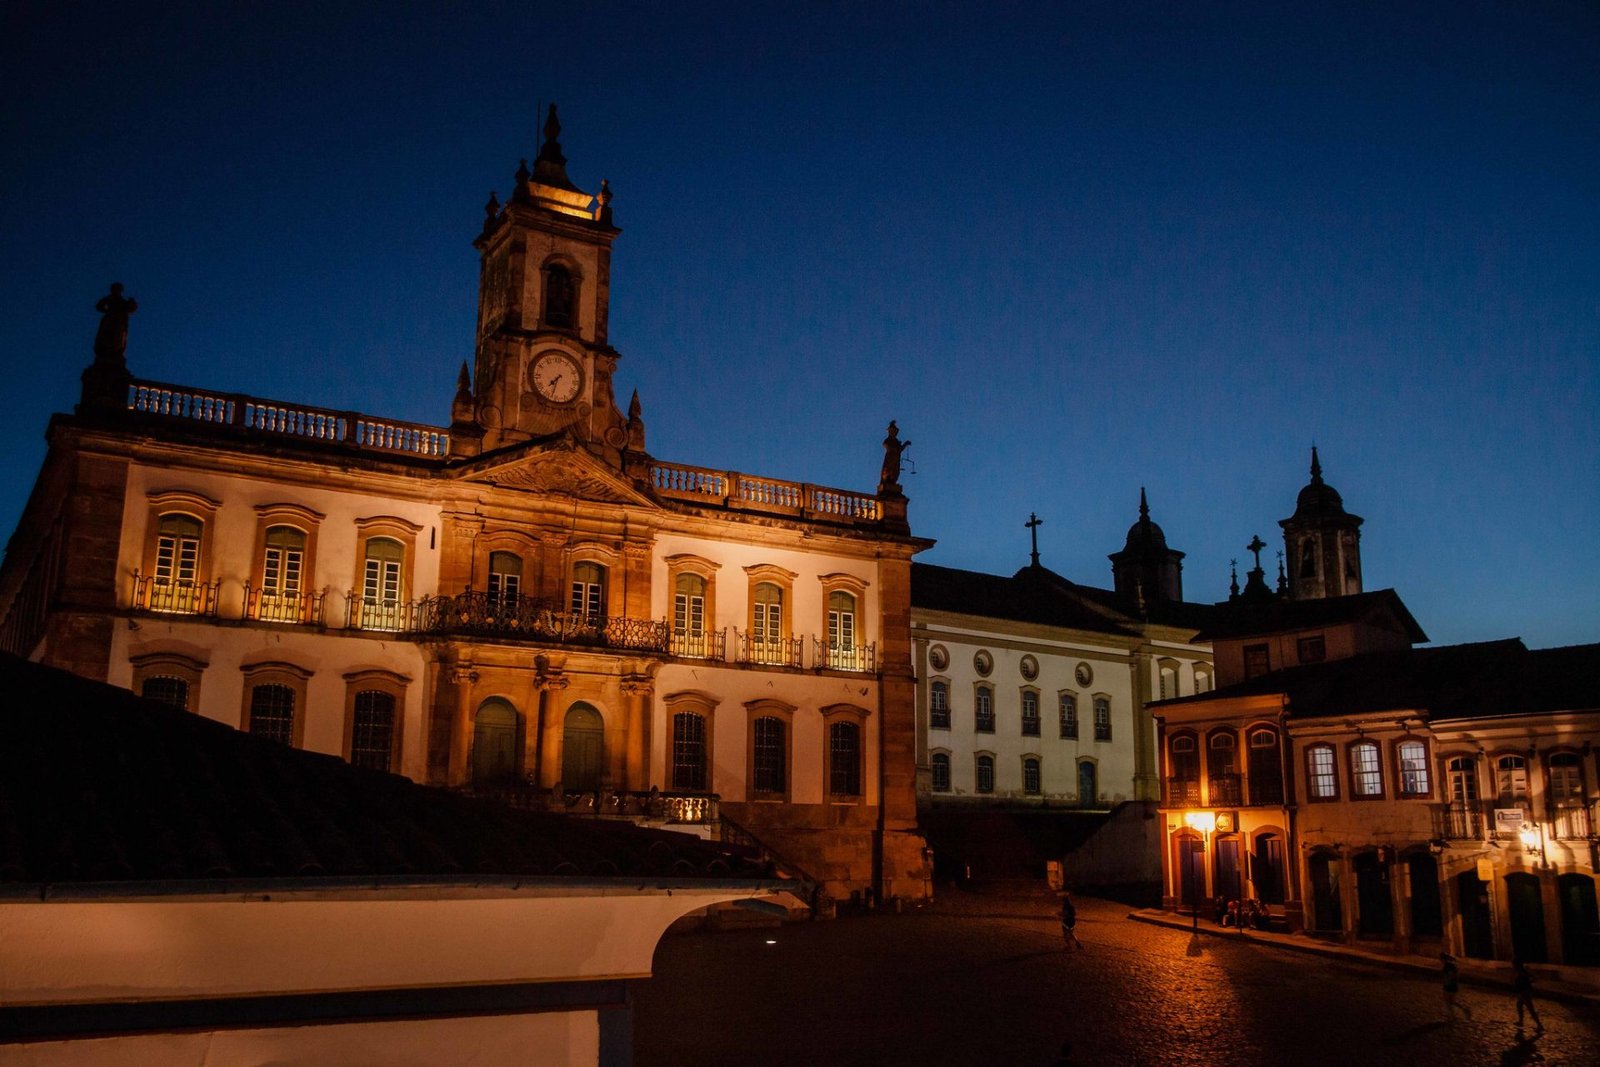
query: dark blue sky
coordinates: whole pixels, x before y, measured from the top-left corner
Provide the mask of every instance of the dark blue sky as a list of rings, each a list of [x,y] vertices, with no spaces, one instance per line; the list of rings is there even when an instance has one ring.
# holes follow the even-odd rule
[[[116,278],[138,299],[128,362],[138,376],[445,424],[457,366],[472,351],[480,206],[538,146],[538,100],[560,102],[570,174],[587,189],[611,179],[618,225],[610,337],[623,353],[618,395],[638,387],[656,456],[870,491],[890,416],[911,440],[913,529],[940,542],[923,560],[1008,574],[1027,560],[1026,516],[1040,513],[1043,562],[1077,581],[1105,586],[1143,484],[1172,545],[1184,551],[1189,599],[1225,597],[1229,561],[1256,532],[1278,546],[1314,440],[1349,509],[1363,516],[1367,586],[1394,586],[1439,643],[1519,635],[1536,647],[1600,639],[1600,13],[1588,3],[1117,4],[489,4],[309,11],[310,5],[201,5],[182,13],[50,4],[9,5],[0,19],[0,356],[12,388],[3,425],[0,526],[13,527],[39,464],[48,413],[70,409],[92,346],[95,301]]]

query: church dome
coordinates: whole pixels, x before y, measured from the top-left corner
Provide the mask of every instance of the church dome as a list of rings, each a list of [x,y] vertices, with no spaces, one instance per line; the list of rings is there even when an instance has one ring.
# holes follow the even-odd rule
[[[1311,480],[1298,494],[1294,518],[1297,519],[1321,515],[1340,515],[1345,514],[1341,495],[1334,488],[1323,481],[1320,463],[1315,445],[1312,447]]]
[[[1149,512],[1144,489],[1141,487],[1140,517],[1128,530],[1123,553],[1141,554],[1152,550],[1167,551],[1167,544],[1164,532],[1160,526],[1149,518]]]

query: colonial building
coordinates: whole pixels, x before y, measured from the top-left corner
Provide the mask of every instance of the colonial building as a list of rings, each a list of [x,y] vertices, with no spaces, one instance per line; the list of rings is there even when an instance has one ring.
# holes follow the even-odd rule
[[[1348,939],[1370,939],[1404,951],[1447,949],[1471,957],[1600,964],[1600,922],[1596,915],[1596,732],[1600,725],[1600,646],[1530,651],[1517,640],[1417,649],[1427,639],[1393,590],[1361,593],[1354,517],[1346,515],[1313,458],[1312,478],[1285,529],[1287,555],[1303,581],[1267,591],[1259,558],[1245,589],[1201,636],[1214,642],[1219,688],[1213,693],[1162,702],[1154,706],[1163,769],[1164,893],[1168,907],[1200,907],[1215,899],[1258,898],[1293,929],[1308,928]],[[1327,525],[1316,533],[1300,522],[1308,511]]]
[[[915,831],[915,722],[909,626],[911,555],[931,543],[911,537],[898,479],[902,444],[891,425],[876,493],[861,493],[659,460],[647,451],[640,398],[619,409],[614,384],[620,358],[607,332],[613,223],[610,189],[587,194],[568,178],[553,107],[534,167],[522,166],[504,206],[491,196],[478,237],[480,291],[475,360],[461,369],[448,426],[421,425],[132,377],[124,357],[133,302],[116,287],[98,306],[104,316],[77,412],[51,419],[48,456],[0,574],[0,630],[6,650],[116,684],[282,743],[448,786],[506,790],[519,803],[678,819],[759,843],[830,892],[921,896],[926,880],[923,844]]]
[[[992,813],[1108,812],[1128,802],[1159,798],[1154,729],[1145,704],[1154,699],[1212,689],[1210,647],[1195,639],[1213,608],[1182,601],[1180,552],[1168,548],[1141,492],[1140,512],[1123,549],[1112,555],[1114,590],[1076,584],[1040,564],[1036,548],[1028,565],[1008,577],[922,564],[912,567],[912,638],[918,679],[917,720],[918,800],[925,828],[946,853],[953,849],[983,868],[975,840],[1005,832],[996,821],[967,818]],[[1101,823],[1066,819],[1056,828],[1033,827],[1028,851],[1048,858]],[[1116,880],[1140,880],[1130,872]]]

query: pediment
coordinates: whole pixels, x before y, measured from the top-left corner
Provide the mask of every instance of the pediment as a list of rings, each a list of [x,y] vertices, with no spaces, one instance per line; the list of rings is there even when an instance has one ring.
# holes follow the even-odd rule
[[[636,489],[629,480],[597,458],[565,441],[526,445],[475,461],[463,469],[460,476],[466,481],[493,485],[505,488],[600,503],[655,506],[651,500]]]

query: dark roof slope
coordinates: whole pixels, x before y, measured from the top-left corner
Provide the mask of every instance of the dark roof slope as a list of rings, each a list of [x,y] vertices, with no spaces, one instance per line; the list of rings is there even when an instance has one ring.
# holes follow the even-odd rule
[[[750,879],[773,876],[770,867],[688,835],[643,829],[626,823],[519,812],[491,802],[415,784],[399,776],[357,769],[334,757],[291,749],[111,687],[5,655],[0,658],[0,882],[127,882],[241,878],[319,878],[333,876],[556,876]]]
[[[1346,596],[1300,600],[1279,599],[1264,603],[1234,601],[1217,605],[1211,621],[1198,636],[1200,640],[1214,640],[1274,633],[1282,633],[1361,621],[1386,610],[1392,613],[1414,643],[1425,643],[1429,639],[1394,590],[1385,589]]]
[[[1010,577],[913,562],[912,567],[912,603],[914,607],[1050,625],[1122,636],[1137,636],[1144,621],[1132,615],[1112,591],[1079,585],[1044,567],[1025,567]],[[1149,621],[1178,626],[1199,627],[1214,610],[1210,605],[1159,603],[1150,605]]]
[[[1250,695],[1285,694],[1291,718],[1308,718],[1389,710],[1422,710],[1433,720],[1522,714],[1548,711],[1600,709],[1600,644],[1531,651],[1517,638],[1489,642],[1378,652],[1275,672],[1203,695],[1164,702],[1155,706],[1198,703]]]

